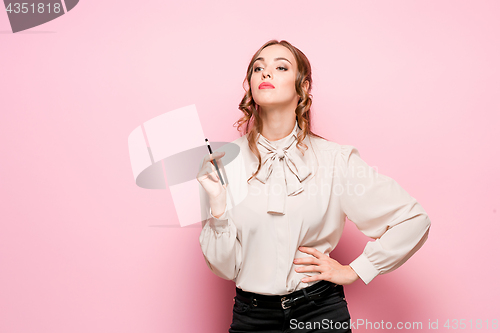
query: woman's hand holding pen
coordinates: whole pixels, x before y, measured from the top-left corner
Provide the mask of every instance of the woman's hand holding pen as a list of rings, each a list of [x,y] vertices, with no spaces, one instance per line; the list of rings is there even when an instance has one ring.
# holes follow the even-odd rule
[[[218,217],[224,213],[226,204],[226,184],[222,185],[216,170],[212,161],[215,159],[218,163],[218,165],[222,165],[220,158],[225,155],[225,152],[215,152],[212,154],[205,155],[202,166],[197,176],[197,179],[207,193],[209,197],[210,206],[214,217]]]
[[[324,280],[329,281],[338,285],[347,285],[352,283],[358,279],[359,277],[355,271],[348,265],[343,265],[329,256],[321,252],[314,248],[308,247],[299,247],[299,251],[313,255],[314,257],[298,258],[294,259],[294,264],[298,265],[301,264],[308,264],[308,266],[297,267],[296,272],[312,272],[314,271],[322,273],[320,274],[311,276],[302,279],[302,282],[308,282],[320,280]]]

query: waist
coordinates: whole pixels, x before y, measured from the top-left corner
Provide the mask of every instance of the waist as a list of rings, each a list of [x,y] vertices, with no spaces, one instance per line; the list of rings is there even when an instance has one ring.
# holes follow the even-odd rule
[[[299,296],[304,294],[303,289],[308,293],[314,293],[320,290],[325,290],[329,288],[339,288],[343,289],[342,285],[337,285],[331,282],[323,280],[320,281],[310,286],[293,292],[288,294],[278,295],[264,295],[256,293],[244,291],[236,286],[236,294],[242,296],[246,298],[253,298],[259,300],[271,302],[280,301],[284,297],[291,298]]]

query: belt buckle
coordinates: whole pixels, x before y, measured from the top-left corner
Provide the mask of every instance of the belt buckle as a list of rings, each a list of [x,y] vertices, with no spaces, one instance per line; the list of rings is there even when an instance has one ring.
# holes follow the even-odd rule
[[[285,303],[287,300],[287,298],[286,297],[282,297],[281,300],[281,304],[283,309],[286,309],[291,307],[291,305],[286,306]]]

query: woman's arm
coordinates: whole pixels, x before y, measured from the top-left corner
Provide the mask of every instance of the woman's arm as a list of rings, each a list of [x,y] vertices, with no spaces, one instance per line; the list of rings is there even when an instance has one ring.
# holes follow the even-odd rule
[[[199,240],[203,255],[208,266],[214,274],[224,279],[230,280],[234,280],[238,274],[241,264],[241,244],[237,236],[237,229],[227,211],[225,211],[219,218],[215,218],[210,211],[210,218],[202,222],[202,229]]]
[[[393,179],[378,173],[361,159],[358,151],[355,147],[342,144],[335,168],[336,175],[333,177],[340,177],[340,182],[342,189],[340,196],[341,207],[349,219],[366,235],[375,240],[368,242],[362,254],[349,264],[366,285],[378,275],[393,271],[409,259],[427,240],[431,222],[427,214],[420,204],[412,197]]]
[[[200,205],[202,212],[202,229],[199,238],[201,249],[207,264],[214,274],[224,279],[230,280],[234,280],[238,274],[241,266],[241,244],[237,236],[237,229],[232,219],[231,211],[229,210],[226,192],[227,185],[223,186],[223,192],[216,196],[210,198],[204,187],[200,184],[199,188],[200,200]],[[228,167],[228,178],[233,177],[230,182],[234,181],[234,176],[244,175],[244,165],[241,156],[233,161]]]

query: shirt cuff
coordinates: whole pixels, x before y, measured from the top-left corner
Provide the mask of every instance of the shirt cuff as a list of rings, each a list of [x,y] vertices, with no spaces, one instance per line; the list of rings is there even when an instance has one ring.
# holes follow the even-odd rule
[[[210,212],[211,219],[210,224],[215,231],[218,232],[228,232],[229,230],[229,223],[227,215],[227,208],[224,212],[219,218],[214,217],[210,208],[209,210]]]
[[[361,280],[366,284],[372,281],[379,273],[379,272],[375,267],[368,259],[366,255],[363,252],[361,255],[349,264],[353,270],[357,273]]]

